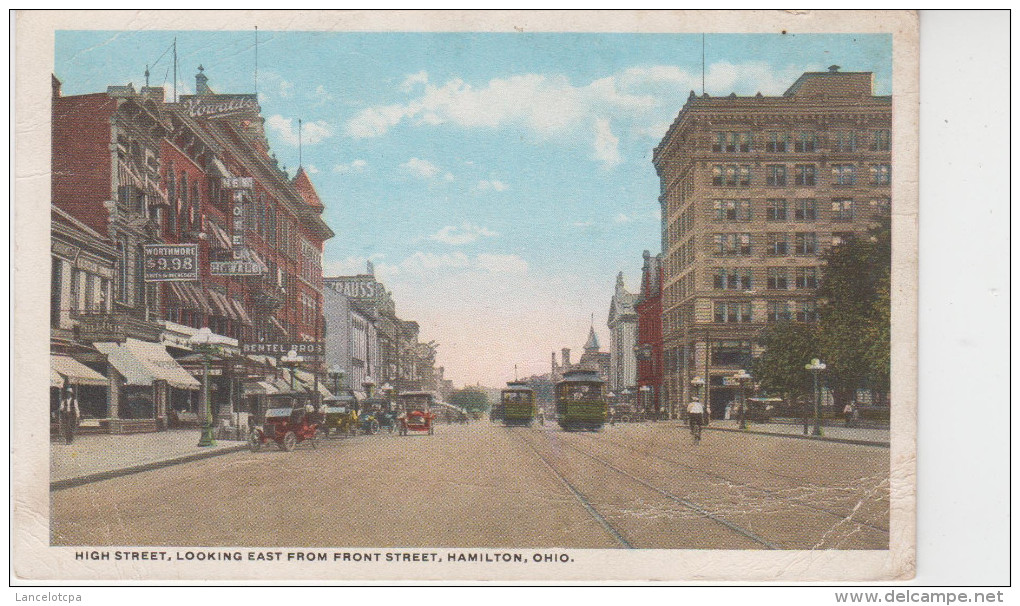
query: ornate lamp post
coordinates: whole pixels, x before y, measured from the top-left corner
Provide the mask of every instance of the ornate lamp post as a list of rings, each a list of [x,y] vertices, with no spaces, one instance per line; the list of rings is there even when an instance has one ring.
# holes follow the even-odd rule
[[[647,415],[649,397],[648,396],[651,389],[648,385],[642,385],[638,388],[641,394],[641,398],[642,414]]]
[[[344,373],[342,368],[337,364],[333,364],[328,371],[329,376],[333,383],[333,387],[334,395],[339,395],[340,390]]]
[[[304,362],[304,358],[297,354],[296,350],[292,349],[286,355],[280,359],[280,365],[290,369],[290,388],[292,392],[294,391],[295,369]]]
[[[371,397],[373,389],[377,383],[368,375],[362,383],[368,397]]]
[[[820,415],[819,411],[820,403],[820,394],[818,380],[819,373],[823,371],[827,368],[826,364],[817,358],[813,358],[809,364],[805,365],[805,369],[811,372],[813,377],[814,393],[814,425],[812,435],[821,436],[822,434],[820,423]]]
[[[739,390],[740,412],[740,429],[747,429],[746,420],[746,383],[751,379],[751,375],[747,373],[745,369],[741,369],[732,377],[738,382]]]
[[[207,327],[203,327],[188,339],[189,345],[202,356],[203,372],[203,401],[206,412],[198,447],[208,447],[216,445],[214,434],[214,423],[211,403],[209,395],[209,365],[212,355],[218,350],[217,346],[224,342],[222,338],[215,334]]]

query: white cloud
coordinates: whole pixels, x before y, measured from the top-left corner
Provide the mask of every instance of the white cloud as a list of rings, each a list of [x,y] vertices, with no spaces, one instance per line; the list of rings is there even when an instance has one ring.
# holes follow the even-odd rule
[[[619,224],[630,222],[633,220],[632,218],[623,213],[619,213],[613,218],[613,222]]]
[[[283,143],[296,147],[299,140],[295,120],[291,118],[285,118],[278,113],[269,117],[266,122],[270,130],[275,133]],[[303,122],[301,138],[303,145],[315,145],[332,136],[334,131],[331,126],[324,121]]]
[[[319,171],[316,166],[312,164],[307,164],[309,165],[304,166],[306,173],[311,174],[315,174],[319,173]]]
[[[280,97],[286,98],[292,96],[293,87],[293,83],[285,80],[280,80],[278,93]]]
[[[631,67],[584,84],[575,84],[562,74],[522,74],[492,79],[482,85],[474,85],[456,77],[442,84],[431,82],[425,72],[409,75],[401,85],[401,91],[414,95],[405,102],[374,106],[363,109],[345,124],[348,136],[359,138],[380,136],[403,121],[413,125],[454,125],[465,128],[521,128],[537,141],[556,139],[569,146],[578,139],[591,141],[594,157],[607,169],[620,163],[619,133],[654,138],[662,137],[691,90],[701,91],[701,74],[669,64]],[[712,95],[752,95],[760,91],[766,95],[781,94],[803,71],[821,69],[813,65],[775,67],[760,60],[741,63],[715,62],[706,71],[706,87]]]
[[[485,227],[466,222],[459,226],[445,226],[435,233],[430,235],[428,239],[452,245],[460,245],[470,243],[476,241],[482,237],[494,237],[499,234]]]
[[[311,98],[319,105],[324,105],[324,104],[334,100],[334,97],[327,91],[323,85],[318,85],[310,95]]]
[[[397,266],[401,274],[408,273],[413,274],[434,273],[440,270],[457,269],[486,272],[493,274],[525,274],[528,270],[528,265],[526,261],[517,255],[509,254],[492,254],[482,253],[472,257],[461,252],[440,254],[417,251],[405,259]]]
[[[619,149],[619,138],[613,134],[608,119],[600,119],[596,121],[594,148],[595,148],[595,156],[602,164],[607,169],[614,167],[621,162],[621,157]]]
[[[428,180],[436,179],[442,171],[442,169],[428,160],[412,157],[407,162],[400,164],[400,168],[417,177]],[[446,181],[453,181],[454,177],[451,173],[447,172],[441,176]]]
[[[416,84],[428,84],[428,74],[424,69],[416,73],[408,75],[404,80],[400,86],[401,90],[405,92],[410,92]]]
[[[341,163],[335,164],[332,170],[336,173],[359,173],[364,171],[367,166],[367,162],[361,158],[348,163]]]
[[[498,180],[480,180],[477,185],[477,189],[484,191],[489,189],[500,192],[505,191],[510,188],[506,183]]]
[[[575,227],[584,228],[590,227],[594,225],[594,221],[578,221],[571,224]]]

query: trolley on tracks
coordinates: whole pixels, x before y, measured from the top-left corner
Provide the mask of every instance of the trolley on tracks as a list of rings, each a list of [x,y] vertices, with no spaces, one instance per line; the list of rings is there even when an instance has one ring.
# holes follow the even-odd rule
[[[507,382],[507,388],[501,391],[500,404],[502,421],[505,426],[531,426],[535,420],[536,414],[535,392],[527,386],[527,382],[519,381]]]
[[[599,431],[606,421],[608,408],[604,382],[599,377],[597,372],[588,370],[574,370],[564,373],[563,379],[556,384],[554,397],[558,424],[566,431]]]

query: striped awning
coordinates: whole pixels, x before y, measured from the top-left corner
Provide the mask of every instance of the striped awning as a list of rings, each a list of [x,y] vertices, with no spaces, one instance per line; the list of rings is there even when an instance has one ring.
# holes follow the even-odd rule
[[[231,298],[227,300],[233,306],[237,313],[238,318],[241,323],[247,326],[253,326],[254,324],[241,303],[236,299]]]
[[[204,231],[210,235],[209,241],[211,246],[226,251],[231,250],[232,246],[231,239],[227,232],[208,216],[203,215]]]
[[[215,308],[214,315],[218,315],[222,317],[234,320],[239,320],[236,312],[226,296],[210,288],[207,293]]]
[[[187,283],[169,282],[168,284],[171,295],[177,302],[179,306],[185,309],[191,309],[208,314],[212,313],[212,309],[202,291],[194,285]]]
[[[173,359],[162,344],[128,338],[124,344],[102,342],[92,344],[96,349],[107,356],[109,362],[125,379],[127,385],[149,386],[159,379],[165,381],[172,387],[184,389],[198,389],[201,384]]]

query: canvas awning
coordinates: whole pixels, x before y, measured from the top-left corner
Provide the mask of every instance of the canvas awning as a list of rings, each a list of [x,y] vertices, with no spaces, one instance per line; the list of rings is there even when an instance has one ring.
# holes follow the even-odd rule
[[[228,302],[235,308],[240,322],[247,326],[253,326],[254,324],[241,303],[237,300],[229,297]]]
[[[227,232],[214,221],[207,216],[203,216],[203,220],[205,225],[205,231],[210,234],[209,243],[215,247],[225,251],[233,249],[231,239]]]
[[[257,394],[272,395],[278,394],[279,390],[271,383],[267,381],[259,381],[255,382],[249,382],[245,383],[243,389],[244,395],[253,395]]]
[[[68,356],[60,355],[51,355],[50,361],[51,387],[63,387],[65,380],[70,384],[79,385],[104,386],[108,385],[108,379],[99,373]]]
[[[124,344],[112,343],[93,343],[96,349],[107,355],[110,363],[125,379],[127,385],[150,386],[154,381],[163,380],[173,387],[183,389],[197,389],[202,385],[172,358],[161,343],[146,342],[129,338]]]
[[[270,316],[269,318],[272,325],[276,327],[280,334],[285,337],[288,334],[286,329],[282,323],[274,316]]]

